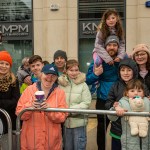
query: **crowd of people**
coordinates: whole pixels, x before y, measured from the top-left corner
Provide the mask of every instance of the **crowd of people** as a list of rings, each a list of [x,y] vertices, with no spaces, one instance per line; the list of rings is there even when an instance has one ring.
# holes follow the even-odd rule
[[[11,70],[13,64],[13,60],[10,54],[6,51],[0,51],[0,108],[6,110],[10,116],[12,121],[12,129],[16,130],[16,117],[24,108],[32,107],[36,109],[57,108],[89,109],[92,98],[88,85],[92,85],[96,86],[97,97],[96,104],[96,110],[111,110],[116,111],[117,116],[97,115],[97,142],[98,150],[106,150],[106,131],[109,124],[111,125],[110,131],[111,141],[111,150],[132,150],[133,148],[137,150],[150,150],[150,139],[149,126],[145,126],[147,133],[144,137],[140,132],[133,135],[130,131],[131,127],[131,123],[127,124],[124,115],[125,112],[130,112],[135,111],[130,108],[130,99],[135,100],[137,97],[143,100],[144,104],[142,111],[150,112],[150,50],[147,44],[137,44],[134,48],[129,58],[125,51],[125,42],[123,29],[119,15],[115,9],[109,9],[104,12],[102,19],[98,27],[93,53],[93,59],[86,74],[81,72],[79,69],[79,62],[74,59],[68,59],[65,51],[61,50],[57,50],[54,54],[52,63],[45,61],[38,55],[23,58],[22,63],[15,75]],[[87,114],[75,113],[57,112],[30,111],[23,114],[21,118],[23,122],[21,132],[21,149],[24,150],[30,149],[45,150],[62,150],[60,149],[69,150],[86,150],[87,139],[86,130],[88,119]],[[3,134],[7,134],[7,120],[2,114],[0,117],[0,124],[3,123]],[[44,97],[42,101],[39,102],[35,94],[38,91],[43,91]]]

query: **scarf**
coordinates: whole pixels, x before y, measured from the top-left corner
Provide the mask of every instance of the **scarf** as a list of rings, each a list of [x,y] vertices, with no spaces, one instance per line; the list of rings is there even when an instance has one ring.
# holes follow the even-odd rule
[[[17,85],[14,83],[12,83],[12,79],[11,76],[5,76],[2,78],[0,78],[0,92],[7,92],[8,91],[10,86],[14,87]]]
[[[53,92],[56,87],[58,87],[58,83],[56,81],[52,86],[52,87],[49,91],[48,95],[46,99],[47,99],[52,92]],[[39,91],[42,91],[41,85],[41,81],[39,81],[35,84],[37,84],[37,87]]]

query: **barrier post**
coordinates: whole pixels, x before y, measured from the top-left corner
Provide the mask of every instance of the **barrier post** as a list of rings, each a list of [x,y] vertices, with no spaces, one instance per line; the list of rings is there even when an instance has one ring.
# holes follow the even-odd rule
[[[12,124],[11,119],[9,115],[4,109],[0,109],[0,112],[4,114],[6,118],[8,126],[8,150],[12,150]]]

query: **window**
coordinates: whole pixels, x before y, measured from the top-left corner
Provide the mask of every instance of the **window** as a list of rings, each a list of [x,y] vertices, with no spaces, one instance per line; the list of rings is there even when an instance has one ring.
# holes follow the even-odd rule
[[[0,50],[6,49],[5,50],[9,51],[13,58],[13,65],[12,69],[15,74],[16,74],[18,68],[21,64],[23,58],[27,56],[31,56],[33,53],[32,46],[33,48],[32,35],[32,0],[0,0],[0,32],[1,32],[3,36],[2,40],[3,39],[0,45]]]
[[[123,23],[124,29],[125,31],[125,11],[126,1],[124,0],[79,0],[78,6],[79,30],[79,53],[78,51],[79,55],[80,70],[86,73],[89,65],[91,63],[92,59],[92,52],[94,48],[94,44],[96,35],[97,26],[100,22],[102,16],[105,10],[109,9],[110,8],[115,8],[118,12],[121,18]]]
[[[31,21],[32,19],[32,9],[31,0],[10,0],[4,1],[6,0],[0,0],[0,21],[4,22],[7,21],[11,22],[13,21],[17,22],[15,21]]]

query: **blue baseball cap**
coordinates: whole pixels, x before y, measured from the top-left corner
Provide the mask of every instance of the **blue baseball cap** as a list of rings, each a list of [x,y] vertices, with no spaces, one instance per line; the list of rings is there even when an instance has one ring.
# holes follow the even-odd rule
[[[58,76],[58,71],[57,67],[53,64],[46,64],[42,69],[41,73],[42,72],[45,74],[53,74],[57,76]]]

